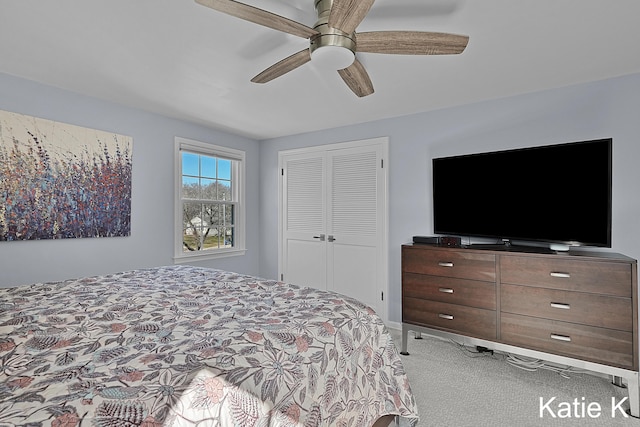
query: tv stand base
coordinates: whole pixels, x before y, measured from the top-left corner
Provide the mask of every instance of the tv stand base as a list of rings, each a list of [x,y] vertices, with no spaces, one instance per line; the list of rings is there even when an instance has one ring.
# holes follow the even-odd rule
[[[410,324],[402,323],[402,334],[401,355],[408,355],[408,345],[409,331],[413,331],[417,339],[421,339],[423,333],[429,335],[473,347],[479,346],[496,351],[544,360],[549,362],[573,367],[611,376],[613,385],[627,389],[629,407],[626,413],[635,418],[640,418],[640,381],[639,372],[582,360],[514,346],[492,341],[452,333]]]

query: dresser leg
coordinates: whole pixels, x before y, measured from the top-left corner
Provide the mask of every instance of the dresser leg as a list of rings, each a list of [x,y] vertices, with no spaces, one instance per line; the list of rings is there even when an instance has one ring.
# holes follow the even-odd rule
[[[636,418],[640,418],[640,385],[639,381],[638,372],[636,372],[631,376],[627,378],[628,392],[630,407],[630,415]]]
[[[612,379],[612,384],[618,387],[623,388],[627,388],[627,387],[623,382],[623,378],[619,376],[613,376]]]
[[[402,339],[400,355],[409,355],[408,350],[407,352],[408,341],[408,337],[409,329],[407,325],[403,324],[402,325]]]

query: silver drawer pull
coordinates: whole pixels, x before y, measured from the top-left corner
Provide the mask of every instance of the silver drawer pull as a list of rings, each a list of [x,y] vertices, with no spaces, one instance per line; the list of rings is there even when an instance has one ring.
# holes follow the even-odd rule
[[[455,316],[447,314],[442,314],[442,313],[438,315],[439,317],[440,318],[448,320],[453,320]]]
[[[453,267],[454,265],[454,263],[452,262],[439,262],[438,265],[442,267]]]
[[[570,309],[570,304],[560,303],[551,302],[550,305],[552,308],[563,309]]]
[[[439,292],[444,293],[452,294],[454,293],[454,289],[448,288],[438,288]]]
[[[551,272],[550,275],[551,277],[562,278],[569,278],[571,277],[569,273],[559,272]]]
[[[571,342],[571,337],[569,336],[562,335],[556,334],[552,334],[551,333],[550,338],[555,340],[567,342]]]

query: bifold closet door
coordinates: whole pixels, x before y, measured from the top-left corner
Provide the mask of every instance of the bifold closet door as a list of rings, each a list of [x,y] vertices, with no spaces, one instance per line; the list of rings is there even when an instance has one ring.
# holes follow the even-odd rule
[[[284,281],[296,284],[335,291],[356,298],[381,312],[383,308],[382,293],[386,284],[386,260],[384,256],[385,231],[384,216],[386,209],[386,182],[383,161],[386,147],[380,144],[360,144],[352,147],[321,150],[299,150],[282,156],[282,250],[281,270]]]
[[[282,238],[283,250],[282,274],[284,280],[290,283],[326,290],[326,235],[325,231],[326,215],[326,187],[325,154],[321,152],[305,153],[287,156],[284,160],[282,172],[283,176],[283,234]]]
[[[327,288],[355,298],[375,308],[381,306],[381,297],[378,291],[379,266],[382,262],[381,222],[384,205],[383,188],[383,171],[381,166],[382,150],[377,145],[329,151],[327,155],[327,184],[328,188],[327,201]]]

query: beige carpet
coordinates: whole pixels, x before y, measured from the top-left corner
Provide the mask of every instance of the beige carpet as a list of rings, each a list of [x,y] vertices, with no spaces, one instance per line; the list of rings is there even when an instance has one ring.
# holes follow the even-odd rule
[[[539,369],[532,372],[513,366],[507,362],[504,354],[475,353],[475,348],[466,348],[452,342],[424,335],[422,340],[417,340],[410,334],[408,346],[409,356],[401,356],[417,402],[421,418],[418,426],[456,427],[477,426],[617,426],[640,427],[640,420],[630,417],[626,418],[621,411],[612,409],[627,396],[626,390],[613,385],[609,378],[580,372],[570,372],[567,379],[556,372],[545,369]],[[401,332],[396,330],[390,330],[394,340],[399,349],[401,344]],[[621,406],[626,410],[629,406],[626,400]],[[587,411],[589,403],[592,409],[591,417]]]

